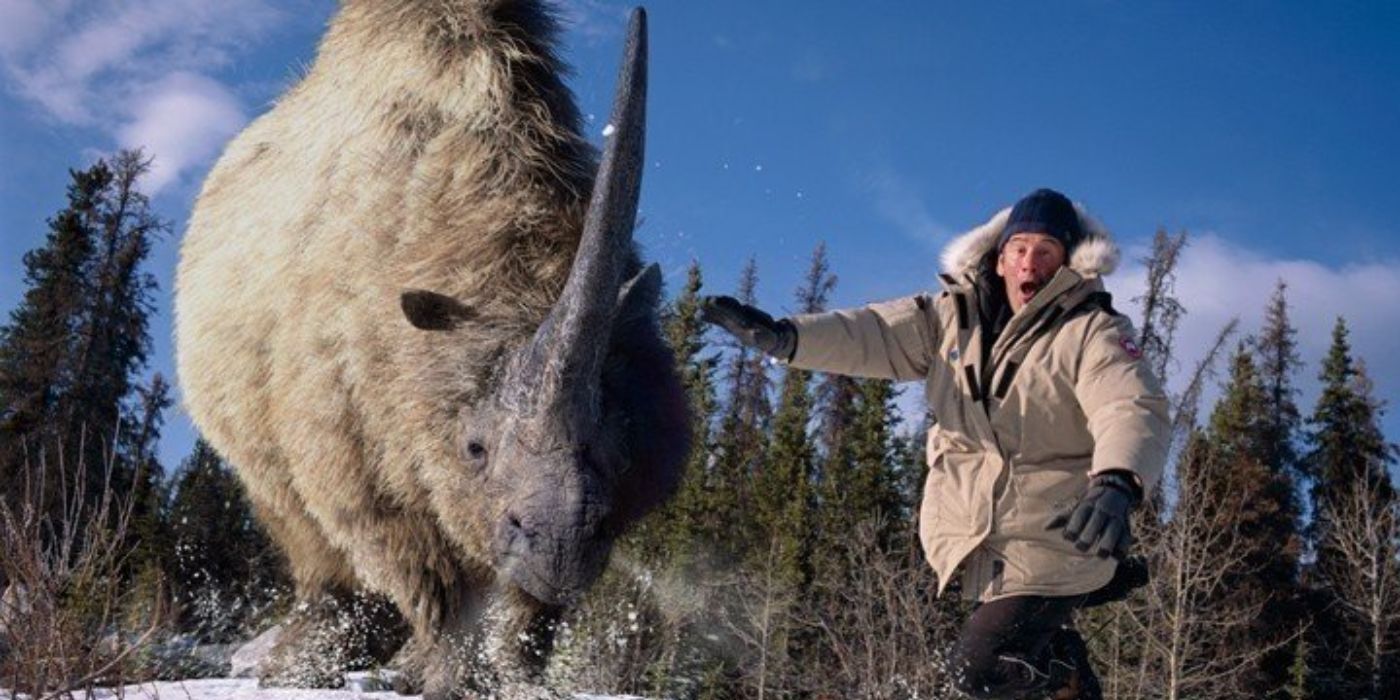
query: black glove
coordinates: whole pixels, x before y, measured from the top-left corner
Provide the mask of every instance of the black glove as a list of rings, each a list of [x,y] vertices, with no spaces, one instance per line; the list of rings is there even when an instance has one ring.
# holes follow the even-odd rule
[[[1111,471],[1094,475],[1086,492],[1071,513],[1055,518],[1048,529],[1063,527],[1064,539],[1074,542],[1076,549],[1082,552],[1092,550],[1102,559],[1111,555],[1121,559],[1125,557],[1132,540],[1130,529],[1130,514],[1140,500],[1140,491],[1132,477],[1127,473]]]
[[[791,360],[795,353],[797,341],[797,332],[793,324],[787,319],[776,320],[762,310],[746,305],[731,297],[725,296],[707,296],[700,299],[700,320],[719,326],[737,338],[739,342],[785,361]]]

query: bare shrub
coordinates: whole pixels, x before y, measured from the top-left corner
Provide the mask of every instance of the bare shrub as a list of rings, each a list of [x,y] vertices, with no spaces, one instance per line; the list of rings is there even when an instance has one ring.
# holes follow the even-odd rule
[[[1141,534],[1154,574],[1152,580],[1127,600],[1092,615],[1093,622],[1086,631],[1105,667],[1104,685],[1113,698],[1257,698],[1257,690],[1246,682],[1261,657],[1296,641],[1292,636],[1261,645],[1239,645],[1237,636],[1264,611],[1267,598],[1242,594],[1231,583],[1250,572],[1250,542],[1241,533],[1242,512],[1233,499],[1241,487],[1230,485],[1240,476],[1235,463],[1217,458],[1199,441],[1191,441],[1177,467],[1175,507],[1165,523],[1145,517]]]
[[[908,533],[909,547],[882,549],[879,533],[884,529],[878,520],[866,520],[857,526],[846,549],[841,579],[816,582],[815,593],[819,604],[798,614],[798,623],[815,631],[820,670],[807,669],[801,684],[816,697],[855,697],[885,700],[950,697],[945,658],[955,639],[960,621],[959,603],[954,595],[938,600],[936,576],[924,560],[913,532]]]
[[[739,572],[722,586],[726,604],[722,610],[727,626],[735,638],[742,643],[745,652],[739,665],[741,678],[753,697],[763,700],[772,697],[784,697],[796,691],[799,673],[788,664],[799,656],[793,644],[797,625],[798,592],[791,582],[784,579],[780,571],[779,544],[776,536],[770,543],[768,555],[761,564]]]
[[[1336,604],[1354,629],[1352,654],[1358,668],[1364,672],[1369,697],[1383,697],[1387,658],[1400,652],[1400,639],[1393,633],[1400,624],[1400,502],[1386,478],[1356,478],[1336,496],[1323,503],[1321,516],[1330,524],[1324,532],[1322,544],[1335,554],[1337,560],[1320,568],[1320,578],[1335,596]]]
[[[701,697],[714,670],[724,664],[724,655],[716,649],[719,619],[713,614],[716,592],[669,570],[658,573],[617,553],[612,566],[582,603],[559,624],[556,647],[548,674],[551,686],[602,693],[631,694],[672,698]]]
[[[639,692],[645,684],[645,671],[659,653],[657,635],[661,622],[660,611],[646,599],[646,581],[635,581],[613,568],[603,576],[584,603],[558,625],[555,654],[549,672],[551,685],[577,687],[600,693]]]
[[[65,469],[61,455],[55,469],[57,484],[46,483],[51,474],[47,459],[41,456],[28,474],[19,498],[0,502],[0,578],[9,582],[9,590],[0,600],[0,684],[39,699],[81,694],[90,697],[95,686],[120,684],[133,678],[139,665],[138,656],[156,638],[164,617],[158,578],[151,586],[129,586],[122,573],[132,548],[128,536],[134,500],[118,497],[112,488],[113,462],[108,459],[99,496],[93,504],[85,504],[85,468]],[[46,492],[57,494],[58,508],[53,513],[42,508]],[[143,610],[145,619],[134,628],[125,617],[131,610]],[[153,597],[151,601],[134,599],[143,592]]]
[[[839,553],[841,564],[801,590],[782,580],[773,557],[753,563],[715,583],[714,602],[707,604],[708,616],[724,625],[731,652],[725,659],[745,697],[765,699],[792,697],[910,700],[950,697],[945,660],[956,636],[962,616],[960,598],[952,593],[938,599],[936,577],[925,561],[912,528],[892,547],[880,535],[889,529],[876,518],[857,524]]]

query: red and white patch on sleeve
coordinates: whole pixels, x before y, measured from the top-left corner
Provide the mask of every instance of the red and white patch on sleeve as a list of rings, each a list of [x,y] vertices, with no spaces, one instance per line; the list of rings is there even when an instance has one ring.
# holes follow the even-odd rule
[[[1123,335],[1119,342],[1124,351],[1132,358],[1136,360],[1142,358],[1142,349],[1136,344],[1132,338]]]

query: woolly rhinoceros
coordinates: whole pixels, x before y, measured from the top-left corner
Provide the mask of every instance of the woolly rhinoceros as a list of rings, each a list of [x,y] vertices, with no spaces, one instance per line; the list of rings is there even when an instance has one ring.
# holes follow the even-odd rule
[[[307,75],[229,145],[203,186],[181,249],[176,298],[179,373],[186,406],[203,434],[234,466],[267,529],[288,557],[301,605],[264,671],[265,683],[334,683],[336,662],[308,655],[327,638],[383,655],[385,632],[339,625],[326,610],[367,589],[387,597],[412,630],[407,665],[421,671],[428,696],[451,696],[498,682],[506,671],[537,671],[550,645],[549,620],[599,577],[617,534],[674,492],[689,441],[687,403],[656,321],[661,278],[655,265],[643,268],[631,239],[642,167],[646,62],[645,16],[634,11],[602,161],[581,133],[580,116],[555,53],[556,21],[538,0],[344,0]],[[286,672],[297,657],[323,673],[309,679]]]

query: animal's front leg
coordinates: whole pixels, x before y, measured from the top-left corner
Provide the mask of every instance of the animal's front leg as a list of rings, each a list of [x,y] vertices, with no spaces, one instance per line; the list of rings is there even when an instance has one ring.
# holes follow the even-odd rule
[[[536,683],[540,681],[551,652],[562,610],[558,607],[544,605],[510,585],[493,598],[487,617],[487,653],[498,673],[504,679],[517,682]]]
[[[387,660],[407,636],[407,627],[392,605],[381,597],[372,594],[335,590],[302,602],[288,619],[279,640],[259,667],[260,684],[266,687],[341,688],[346,670],[367,667]]]
[[[552,646],[560,609],[542,605],[522,593],[511,591],[497,591],[448,620],[424,656],[424,700],[538,700],[559,697],[542,686],[542,677]]]
[[[417,663],[422,673],[422,693],[425,700],[471,700],[493,697],[490,693],[494,685],[484,672],[485,668],[480,622],[483,605],[471,604],[460,608],[438,621],[433,629],[420,631],[416,640],[420,656]]]

